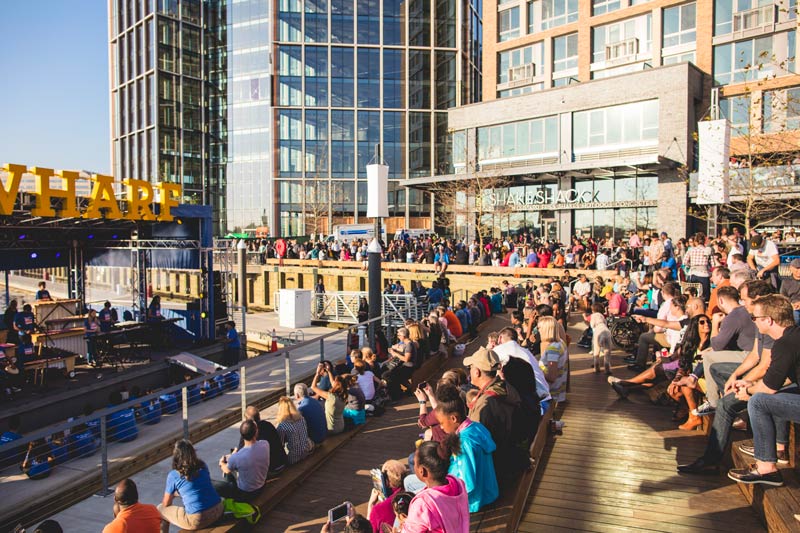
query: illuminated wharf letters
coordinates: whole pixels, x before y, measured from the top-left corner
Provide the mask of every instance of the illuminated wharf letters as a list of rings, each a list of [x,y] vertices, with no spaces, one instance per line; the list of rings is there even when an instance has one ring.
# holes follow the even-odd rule
[[[51,204],[51,199],[56,198],[64,199],[57,215],[63,218],[91,218],[172,221],[171,208],[178,205],[180,197],[180,185],[171,183],[158,183],[154,185],[146,181],[129,179],[122,182],[126,200],[121,202],[116,199],[114,187],[114,177],[96,174],[91,175],[92,187],[87,206],[83,212],[79,211],[75,184],[80,174],[75,171],[54,171],[48,168],[36,167],[27,168],[23,165],[5,164],[2,168],[7,174],[7,178],[0,185],[0,215],[11,215],[20,189],[23,175],[28,173],[34,176],[34,192],[28,193],[35,198],[35,206],[31,210],[32,216],[47,217],[56,217],[56,211]],[[51,188],[50,181],[53,175],[61,180],[61,188],[57,189]],[[160,205],[159,215],[155,215],[153,209],[154,202]],[[160,194],[157,203],[154,189],[158,190]],[[124,207],[125,213],[120,208],[120,203]]]

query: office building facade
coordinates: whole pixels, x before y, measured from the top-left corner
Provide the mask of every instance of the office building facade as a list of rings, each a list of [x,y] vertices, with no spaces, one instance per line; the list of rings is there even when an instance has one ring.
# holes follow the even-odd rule
[[[329,232],[335,223],[366,222],[366,164],[375,158],[376,144],[382,147],[380,156],[389,166],[390,218],[386,221],[389,228],[430,226],[431,194],[401,185],[410,178],[452,173],[451,140],[447,123],[447,109],[479,101],[482,89],[482,9],[480,0],[409,0],[393,2],[374,0],[247,0],[240,1],[110,0],[113,167],[117,176],[181,182],[185,201],[210,203],[214,208],[219,233],[240,231],[276,236]]]
[[[767,164],[762,137],[780,136],[786,148],[800,127],[800,77],[796,72],[797,40],[797,9],[795,0],[716,0],[710,1],[643,0],[488,0],[484,5],[483,103],[449,111],[454,150],[454,175],[412,179],[410,186],[429,189],[475,176],[504,178],[509,185],[485,196],[483,222],[497,233],[532,228],[543,236],[564,241],[574,234],[623,237],[631,229],[645,234],[660,228],[682,236],[692,229],[706,226],[692,217],[696,181],[690,178],[698,159],[697,122],[718,114],[732,124],[731,154],[736,157],[760,144],[752,164]],[[765,183],[783,186],[782,193],[797,194],[800,173],[790,164],[780,172],[766,171]],[[734,170],[730,197],[744,195]],[[779,156],[787,158],[791,149],[781,148]]]

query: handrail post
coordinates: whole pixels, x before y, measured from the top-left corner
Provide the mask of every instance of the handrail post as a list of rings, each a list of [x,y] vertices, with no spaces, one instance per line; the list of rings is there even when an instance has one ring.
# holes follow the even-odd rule
[[[107,420],[106,416],[100,416],[100,423],[101,453],[101,464],[102,470],[101,474],[102,478],[102,488],[100,494],[104,496],[108,495],[110,492],[109,488],[108,469],[108,443]]]
[[[325,357],[324,350],[324,339],[322,338],[320,338],[320,362],[324,361]]]
[[[290,360],[289,351],[284,351],[285,371],[285,386],[286,396],[291,397],[291,387],[290,364]]]
[[[189,440],[189,417],[188,413],[189,409],[188,394],[188,387],[184,387],[181,389],[182,401],[182,410],[183,432],[184,439]]]
[[[246,391],[247,391],[246,384],[246,367],[241,365],[240,370],[240,387],[241,403],[242,419],[245,420],[246,418],[246,410],[247,406]]]

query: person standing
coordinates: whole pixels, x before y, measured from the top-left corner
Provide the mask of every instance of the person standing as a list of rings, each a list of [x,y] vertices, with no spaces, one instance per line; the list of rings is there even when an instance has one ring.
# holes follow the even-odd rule
[[[138,488],[132,479],[123,479],[116,487],[114,494],[114,503],[113,508],[114,520],[104,527],[103,533],[159,533],[161,524],[161,516],[155,505],[139,503]]]
[[[105,301],[103,309],[99,312],[100,326],[100,330],[105,333],[110,331],[115,321],[114,317],[114,313],[111,307],[111,303],[109,301]]]
[[[38,283],[38,290],[35,295],[35,301],[52,301],[52,298],[49,292],[46,288],[46,282],[42,281]]]
[[[689,250],[684,258],[684,265],[689,268],[688,275],[688,281],[691,283],[699,283],[702,287],[702,293],[700,296],[707,301],[710,294],[710,274],[709,272],[711,253],[710,249],[705,244],[706,238],[705,234],[698,232],[695,236],[695,241],[696,245]]]
[[[15,328],[15,318],[18,311],[17,306],[18,305],[16,300],[11,300],[7,308],[4,313],[3,321],[7,331],[7,335],[6,342],[10,344],[18,344],[19,341],[18,336],[18,332]]]
[[[87,345],[86,362],[91,366],[96,366],[97,362],[96,357],[96,338],[97,334],[101,329],[101,323],[94,309],[90,309],[87,317],[84,322],[85,334]]]
[[[236,329],[235,321],[228,321],[226,324],[226,336],[224,354],[224,359],[226,366],[233,366],[238,364],[240,356],[241,346],[239,335]]]
[[[776,290],[779,289],[780,281],[778,273],[778,268],[780,261],[779,252],[775,243],[760,234],[756,233],[750,238],[750,249],[747,256],[747,262],[751,269],[756,270],[756,279],[763,279],[769,282]]]
[[[800,258],[794,258],[790,264],[790,277],[782,281],[780,290],[780,294],[786,297],[790,300],[793,310],[794,321],[796,325],[800,325]]]

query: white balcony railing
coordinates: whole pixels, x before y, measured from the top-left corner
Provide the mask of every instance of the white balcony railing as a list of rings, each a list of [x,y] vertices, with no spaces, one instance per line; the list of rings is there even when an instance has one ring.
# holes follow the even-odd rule
[[[512,67],[507,70],[507,74],[508,82],[504,85],[508,88],[513,88],[528,85],[532,83],[536,75],[535,63],[528,63],[528,64]]]
[[[627,59],[632,59],[639,53],[639,39],[634,37],[625,40],[607,44],[605,48],[605,57],[606,61],[611,61]]]
[[[733,32],[739,32],[767,27],[774,25],[776,21],[776,4],[771,4],[733,13]]]

